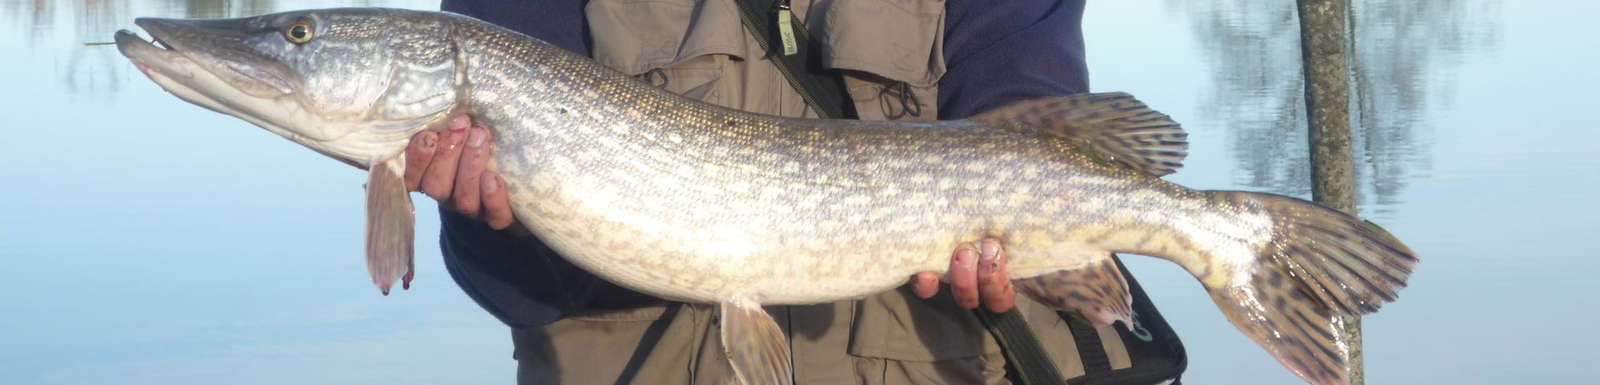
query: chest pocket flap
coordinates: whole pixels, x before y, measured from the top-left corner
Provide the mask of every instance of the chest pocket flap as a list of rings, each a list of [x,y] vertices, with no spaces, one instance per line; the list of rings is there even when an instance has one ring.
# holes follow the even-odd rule
[[[819,41],[823,66],[830,68],[866,72],[892,80],[904,82],[915,87],[930,87],[936,84],[946,69],[942,53],[945,7],[944,0],[823,0],[813,5],[807,18],[807,25]]]
[[[746,57],[748,41],[737,9],[732,1],[675,0],[593,0],[586,7],[586,15],[594,41],[593,56],[601,64],[633,76],[644,76],[646,80],[673,92],[697,99],[714,101],[713,86],[729,60],[741,60]],[[662,71],[657,74],[646,74],[653,71]]]

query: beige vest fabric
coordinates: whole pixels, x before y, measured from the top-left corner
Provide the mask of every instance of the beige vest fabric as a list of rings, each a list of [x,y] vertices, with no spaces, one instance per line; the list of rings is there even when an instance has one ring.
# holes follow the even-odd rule
[[[997,343],[970,311],[958,308],[946,293],[924,301],[905,288],[857,300],[818,305],[767,307],[791,338],[795,385],[880,384],[1004,384],[1004,359]],[[786,116],[816,117],[746,31],[734,0],[591,0],[586,11],[594,41],[594,57],[602,63],[679,94],[742,110]],[[719,341],[715,306],[676,304],[613,310],[597,310],[569,316],[546,327],[515,330],[520,384],[734,384]],[[944,2],[933,0],[797,0],[792,5],[819,44],[823,65],[845,71],[847,89],[861,118],[933,120],[936,116],[937,82],[945,70],[942,52]],[[1053,311],[1021,297],[1017,305],[1064,376],[1071,378],[1084,374],[1070,331]],[[1130,366],[1129,358],[1115,330],[1098,330],[1115,370]]]

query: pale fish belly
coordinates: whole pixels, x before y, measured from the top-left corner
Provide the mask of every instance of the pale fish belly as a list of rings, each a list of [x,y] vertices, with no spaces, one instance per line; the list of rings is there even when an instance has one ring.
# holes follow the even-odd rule
[[[848,199],[792,204],[769,204],[757,199],[740,204],[710,204],[680,197],[706,197],[700,194],[666,194],[643,200],[599,178],[561,178],[564,183],[553,183],[557,178],[551,173],[539,173],[532,178],[506,177],[519,220],[543,234],[543,240],[579,266],[618,284],[668,299],[696,302],[716,302],[730,298],[749,298],[764,304],[811,304],[865,296],[903,285],[915,271],[942,271],[958,239],[969,239],[953,225],[942,232],[926,231],[933,228],[910,219],[875,222],[884,225],[869,229],[848,218],[825,218],[815,213],[837,212],[838,207],[852,205]],[[561,168],[559,160],[549,165],[553,171]]]
[[[1011,261],[1008,268],[1012,278],[1024,278],[1085,265],[1115,250],[1167,256],[1191,255],[1180,263],[1191,269],[1206,264],[1197,241],[1227,231],[1210,222],[1202,194],[1165,183],[1137,183],[1088,172],[1065,174],[1050,170],[1056,181],[1015,180],[1035,187],[1024,192],[975,185],[870,193],[850,184],[749,177],[731,165],[697,163],[663,170],[661,161],[644,161],[619,153],[590,152],[559,157],[539,157],[542,167],[526,167],[510,156],[500,158],[519,219],[545,236],[545,241],[583,268],[625,286],[674,300],[713,302],[729,298],[753,298],[764,304],[811,304],[865,296],[903,285],[916,271],[944,271],[957,244],[995,235],[1004,241]],[[961,184],[936,178],[927,182],[933,186]]]

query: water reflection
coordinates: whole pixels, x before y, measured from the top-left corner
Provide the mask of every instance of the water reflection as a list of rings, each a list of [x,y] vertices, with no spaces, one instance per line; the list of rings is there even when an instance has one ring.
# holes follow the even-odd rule
[[[1449,1],[1430,0],[1407,2],[1364,1],[1356,4],[1357,17],[1352,20],[1355,39],[1353,62],[1357,121],[1360,128],[1360,168],[1357,175],[1365,185],[1361,192],[1368,193],[1380,212],[1395,205],[1394,198],[1413,176],[1427,176],[1433,165],[1428,152],[1433,142],[1433,128],[1421,122],[1432,107],[1450,104],[1454,95],[1455,71],[1463,55],[1494,50],[1498,40],[1499,2],[1494,0]]]
[[[81,44],[71,44],[65,65],[60,77],[62,88],[75,98],[98,95],[103,98],[117,91],[126,81],[125,72],[119,70],[126,62],[116,50],[109,46],[88,46]],[[74,38],[68,41],[81,42],[106,40],[129,13],[129,3],[124,0],[75,0],[71,7]]]
[[[36,42],[48,36],[41,34],[51,30],[56,1],[48,0],[9,0],[0,2],[0,14],[8,15],[7,21],[9,25],[26,27],[25,35],[29,42]]]
[[[1396,2],[1371,0],[1354,2],[1352,11],[1355,126],[1358,188],[1358,200],[1380,215],[1393,208],[1407,180],[1427,176],[1431,169],[1432,128],[1424,120],[1435,106],[1447,105],[1455,82],[1453,74],[1463,54],[1493,50],[1498,39],[1498,2],[1494,0],[1431,0]],[[1211,80],[1201,99],[1201,117],[1214,126],[1224,127],[1239,170],[1237,183],[1255,188],[1302,196],[1309,195],[1309,169],[1297,16],[1294,2],[1263,0],[1201,1],[1167,0],[1168,11],[1187,16]]]
[[[175,6],[181,7],[181,12],[177,13],[186,18],[217,18],[230,16],[228,12],[232,1],[185,0],[172,2]],[[255,3],[258,1],[244,1],[247,3]],[[268,3],[272,3],[274,1],[268,0],[263,0]]]

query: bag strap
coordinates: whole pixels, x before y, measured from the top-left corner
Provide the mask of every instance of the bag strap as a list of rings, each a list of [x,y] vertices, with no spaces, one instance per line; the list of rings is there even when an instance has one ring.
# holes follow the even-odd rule
[[[1114,256],[1114,260],[1128,285],[1129,293],[1132,297],[1133,323],[1130,328],[1123,325],[1114,328],[1129,357],[1132,366],[1126,368],[1102,371],[1086,370],[1087,375],[1067,381],[1071,385],[1113,385],[1165,383],[1169,385],[1178,385],[1187,365],[1186,352],[1177,334],[1155,307],[1148,295],[1119,258]],[[1077,326],[1070,323],[1087,323],[1062,313],[1063,319],[1067,319],[1074,335],[1074,339],[1081,341],[1079,336],[1095,335],[1095,341],[1102,342],[1091,326],[1085,333],[1080,334]],[[1085,355],[1084,362],[1088,369],[1090,359]],[[1080,353],[1091,351],[1082,348],[1080,343]],[[1109,362],[1103,368],[1109,369]]]
[[[743,23],[786,79],[812,109],[823,118],[836,119],[853,119],[857,117],[853,103],[845,91],[842,78],[836,74],[823,70],[818,56],[813,54],[813,43],[803,24],[790,10],[789,0],[737,0],[742,16]],[[774,49],[774,33],[781,44]]]
[[[1067,383],[1047,353],[1040,344],[1020,313],[1014,308],[1004,313],[994,313],[980,307],[972,311],[995,338],[1000,346],[1009,366],[1015,373],[1018,381],[1023,385],[1061,385]]]

